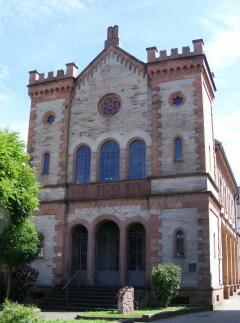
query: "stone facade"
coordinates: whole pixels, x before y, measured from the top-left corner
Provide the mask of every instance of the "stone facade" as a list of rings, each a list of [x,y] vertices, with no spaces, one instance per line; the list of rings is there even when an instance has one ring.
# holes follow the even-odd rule
[[[214,97],[215,85],[204,53],[202,40],[193,40],[193,51],[185,46],[179,54],[177,49],[172,49],[170,56],[164,50],[158,55],[155,47],[147,48],[147,63],[142,62],[119,47],[118,26],[109,27],[104,49],[79,75],[75,63],[67,64],[67,71],[58,70],[56,77],[51,71],[47,77],[35,71],[30,71],[29,92],[31,100],[28,146],[32,165],[36,168],[42,188],[40,193],[41,205],[35,217],[36,226],[44,237],[44,255],[33,263],[40,271],[39,286],[52,286],[64,283],[78,270],[80,274],[76,284],[100,284],[124,286],[128,284],[146,291],[151,289],[151,270],[154,265],[163,262],[171,262],[181,265],[183,273],[179,295],[189,298],[191,303],[201,303],[214,304],[231,295],[238,287],[236,216],[235,200],[237,193],[237,186],[221,144],[215,141],[213,135],[212,105]],[[101,181],[102,151],[104,143],[116,142],[119,149],[119,174],[117,180]],[[145,147],[144,176],[131,178],[131,162],[130,151],[132,143],[142,141]],[[82,146],[90,150],[90,176],[85,182],[77,183],[79,155]],[[112,95],[119,98],[120,111],[107,116],[100,112],[100,101]],[[46,152],[50,156],[48,161],[44,160]],[[180,142],[180,151],[175,147]],[[112,241],[107,244],[104,237]]]

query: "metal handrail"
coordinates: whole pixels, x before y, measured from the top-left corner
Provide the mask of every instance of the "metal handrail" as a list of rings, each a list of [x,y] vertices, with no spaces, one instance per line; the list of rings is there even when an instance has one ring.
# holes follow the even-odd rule
[[[62,289],[63,291],[67,286],[68,288],[68,286],[72,281],[80,272],[80,270],[79,270],[75,272],[67,282]]]

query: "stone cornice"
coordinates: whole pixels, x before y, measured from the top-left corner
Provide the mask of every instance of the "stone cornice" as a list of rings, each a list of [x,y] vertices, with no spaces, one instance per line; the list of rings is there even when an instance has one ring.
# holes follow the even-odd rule
[[[150,80],[158,79],[163,82],[170,80],[179,79],[187,75],[194,75],[201,72],[212,101],[214,98],[214,92],[216,89],[215,85],[204,54],[200,55],[194,55],[186,57],[181,57],[171,58],[163,60],[155,60],[157,61],[147,63],[147,70]]]

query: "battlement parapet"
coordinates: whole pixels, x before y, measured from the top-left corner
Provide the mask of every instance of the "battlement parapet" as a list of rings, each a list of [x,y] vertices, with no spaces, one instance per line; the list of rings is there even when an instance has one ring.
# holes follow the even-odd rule
[[[191,51],[189,46],[183,47],[182,48],[182,53],[179,53],[178,48],[175,48],[171,49],[171,54],[169,55],[167,54],[167,50],[160,50],[159,54],[158,56],[158,51],[156,47],[155,46],[147,48],[146,47],[147,53],[147,62],[154,62],[167,60],[187,57],[204,54],[203,47],[204,43],[202,39],[192,40],[193,46],[193,51]]]
[[[29,85],[33,85],[53,81],[63,80],[63,79],[71,77],[75,78],[77,77],[78,67],[73,63],[70,63],[66,64],[66,74],[63,69],[58,70],[56,76],[54,76],[54,71],[48,72],[48,74],[46,78],[44,73],[38,73],[38,71],[36,70],[30,71],[29,74]]]

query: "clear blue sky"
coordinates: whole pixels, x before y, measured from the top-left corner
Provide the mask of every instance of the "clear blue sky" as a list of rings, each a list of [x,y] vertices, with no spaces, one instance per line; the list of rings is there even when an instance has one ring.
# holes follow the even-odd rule
[[[146,47],[156,46],[160,49],[170,49],[190,45],[193,39],[203,38],[205,43],[205,50],[211,68],[215,75],[215,82],[217,87],[216,98],[214,105],[215,137],[222,142],[237,181],[240,184],[240,108],[239,74],[240,67],[240,0],[171,0],[124,0],[118,1],[96,0],[0,0],[0,128],[6,127],[18,131],[25,142],[27,137],[30,101],[27,95],[28,71],[37,69],[40,73],[65,68],[65,63],[74,61],[81,71],[102,50],[108,26],[118,24],[120,31],[121,47],[141,60],[146,61]]]

